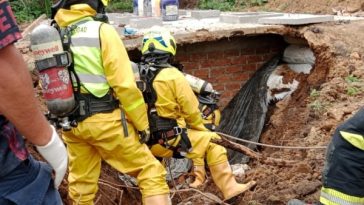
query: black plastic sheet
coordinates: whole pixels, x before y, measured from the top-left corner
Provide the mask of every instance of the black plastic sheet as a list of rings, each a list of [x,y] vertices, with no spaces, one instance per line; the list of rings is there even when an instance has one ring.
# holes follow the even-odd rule
[[[280,61],[281,55],[272,58],[259,69],[254,74],[244,85],[228,104],[222,112],[222,120],[217,130],[218,131],[239,138],[256,142],[258,142],[263,128],[268,108],[267,95],[268,88],[267,83],[268,78],[275,69]],[[249,158],[241,153],[230,150],[228,150],[229,158],[229,162],[232,164],[248,162]],[[256,145],[237,142],[252,149],[256,149]]]

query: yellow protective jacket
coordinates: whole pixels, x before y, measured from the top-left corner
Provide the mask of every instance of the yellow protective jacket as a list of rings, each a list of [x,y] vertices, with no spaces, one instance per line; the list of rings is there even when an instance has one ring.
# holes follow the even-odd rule
[[[165,118],[176,119],[180,127],[186,127],[187,123],[187,133],[192,145],[192,151],[187,153],[186,157],[193,160],[195,166],[196,165],[203,166],[205,158],[209,166],[218,164],[227,161],[226,149],[219,145],[210,142],[211,139],[220,137],[215,133],[210,131],[204,126],[201,113],[198,107],[198,101],[193,91],[185,77],[177,68],[172,67],[170,68],[164,68],[158,73],[153,82],[153,87],[157,94],[157,98],[155,105],[158,115]],[[155,156],[162,157],[172,157],[173,151],[159,144],[154,144],[150,149]],[[172,139],[167,142],[173,146],[177,146],[180,139],[180,135],[177,139],[178,140]]]
[[[189,128],[194,129],[200,131],[207,131],[203,123],[200,110],[198,108],[199,103],[194,93],[185,77],[177,68],[172,67],[162,69],[155,78],[153,82],[153,87],[157,94],[157,99],[155,105],[157,112],[159,116],[172,119],[176,119],[180,127],[186,127],[186,123]]]
[[[139,131],[145,130],[148,126],[148,121],[146,109],[142,94],[138,88],[137,88],[130,62],[128,55],[122,42],[119,35],[111,25],[103,23],[100,28],[101,57],[105,75],[108,83],[113,90],[127,116],[128,120],[132,122]],[[87,17],[93,17],[97,13],[88,4],[77,4],[71,6],[70,10],[60,9],[55,16],[55,20],[60,27],[62,28],[79,21]],[[110,116],[110,120],[120,119],[120,116],[118,112],[113,112],[113,116]]]

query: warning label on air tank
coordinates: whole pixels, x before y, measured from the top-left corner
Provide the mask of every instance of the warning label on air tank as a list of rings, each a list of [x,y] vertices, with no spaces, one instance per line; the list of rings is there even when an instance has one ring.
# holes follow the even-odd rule
[[[40,73],[40,77],[41,85],[43,90],[43,94],[44,98],[48,100],[61,99],[66,99],[71,98],[73,97],[73,93],[68,73],[64,68],[54,68],[52,69],[47,69],[47,70]]]

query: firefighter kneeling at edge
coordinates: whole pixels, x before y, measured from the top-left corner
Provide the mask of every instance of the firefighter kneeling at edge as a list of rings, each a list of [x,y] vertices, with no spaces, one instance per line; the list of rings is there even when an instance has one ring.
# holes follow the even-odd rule
[[[337,127],[329,144],[326,153],[326,159],[322,175],[323,188],[322,186],[319,202],[313,203],[316,205],[364,205],[364,108],[361,108],[356,114]],[[304,205],[307,203],[295,199],[288,201],[288,205]]]
[[[78,91],[74,93],[79,105],[70,118],[77,120],[77,126],[68,131],[63,131],[63,138],[68,147],[69,163],[69,173],[68,177],[69,187],[69,195],[75,205],[93,204],[98,187],[98,181],[101,170],[101,161],[104,160],[114,168],[123,173],[136,177],[142,194],[143,204],[150,205],[154,204],[163,205],[171,204],[169,196],[169,188],[165,180],[166,172],[163,166],[152,154],[145,144],[140,143],[139,131],[142,137],[148,138],[149,134],[148,118],[142,93],[137,88],[127,52],[118,34],[111,25],[93,20],[98,12],[102,12],[109,0],[62,0],[53,6],[54,19],[62,31],[69,31],[70,49],[73,56],[73,69],[77,83]],[[125,112],[127,119],[123,118],[123,112]]]
[[[144,36],[142,46],[142,62],[139,66],[140,76],[141,80],[145,82],[145,88],[143,93],[145,101],[148,105],[148,111],[151,133],[151,139],[147,142],[153,154],[158,157],[186,157],[193,160],[196,166],[204,167],[204,159],[206,158],[213,180],[223,194],[225,200],[232,199],[250,188],[255,182],[253,181],[246,184],[241,184],[237,183],[228,162],[226,149],[219,145],[209,142],[214,138],[220,138],[217,134],[208,130],[204,125],[198,105],[197,99],[185,77],[178,69],[170,65],[169,62],[176,53],[176,43],[174,38],[168,31],[156,27]]]

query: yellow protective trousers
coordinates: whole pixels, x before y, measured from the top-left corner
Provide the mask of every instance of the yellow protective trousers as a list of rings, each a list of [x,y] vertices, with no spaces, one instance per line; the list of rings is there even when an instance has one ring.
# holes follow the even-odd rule
[[[147,146],[139,142],[139,138],[135,129],[132,124],[128,123],[128,137],[124,136],[123,129],[121,122],[121,113],[118,108],[113,112],[96,114],[79,123],[78,126],[70,131],[63,133],[63,137],[68,149],[69,161],[69,173],[68,177],[69,187],[69,194],[74,204],[85,205],[94,205],[93,201],[98,190],[98,181],[101,170],[101,161],[104,160],[114,168],[119,171],[137,178],[138,185],[140,188],[143,198],[158,195],[169,194],[169,188],[165,179],[166,171],[162,165],[152,154]]]
[[[206,157],[207,164],[210,166],[216,165],[227,161],[227,152],[224,147],[211,142],[210,143],[211,139],[220,137],[216,133],[209,131],[200,131],[191,129],[187,129],[187,133],[192,145],[192,151],[187,154],[186,158],[193,160],[195,166],[204,166],[204,160]],[[152,155],[159,157],[166,157],[168,158],[173,156],[173,151],[164,147],[160,144],[156,144],[151,147]],[[181,137],[177,137],[177,139],[173,139],[168,141],[169,144],[173,146],[177,146]]]

